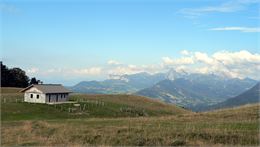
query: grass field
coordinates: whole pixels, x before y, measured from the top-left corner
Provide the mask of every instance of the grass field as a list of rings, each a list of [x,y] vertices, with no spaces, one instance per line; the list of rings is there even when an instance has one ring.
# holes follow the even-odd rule
[[[2,119],[1,124],[1,145],[6,146],[14,146],[19,145],[30,146],[41,145],[39,146],[58,145],[73,145],[77,146],[88,145],[129,145],[133,146],[142,145],[150,146],[154,145],[173,146],[216,145],[214,146],[228,145],[239,146],[237,145],[260,146],[259,137],[259,104],[251,105],[230,109],[225,109],[217,111],[200,113],[193,113],[178,107],[166,104],[140,97],[126,95],[74,95],[70,98],[76,100],[83,105],[87,103],[91,105],[84,110],[76,111],[70,114],[66,109],[71,106],[63,106],[63,110],[60,106],[52,106],[40,104],[31,104],[23,103],[18,100],[23,95],[12,92],[1,94],[1,115]],[[121,111],[120,108],[131,108],[133,112],[129,112]],[[93,104],[97,101],[106,105],[103,106]],[[145,115],[137,115],[138,111],[148,113]],[[3,104],[3,98],[9,99]],[[88,113],[84,114],[85,110]]]
[[[60,104],[54,105],[38,104],[26,103],[22,102],[23,98],[23,93],[18,93],[13,90],[7,90],[7,88],[3,88],[1,99],[2,104],[1,107],[2,112],[1,115],[2,121],[21,120],[34,120],[57,119],[72,119],[79,118],[108,117],[112,118],[119,117],[126,117],[149,116],[157,116],[172,115],[177,114],[192,113],[188,111],[174,105],[167,104],[154,100],[143,97],[130,95],[87,95],[79,94],[71,95],[70,98],[71,101],[76,101],[81,107],[74,107],[74,104]]]

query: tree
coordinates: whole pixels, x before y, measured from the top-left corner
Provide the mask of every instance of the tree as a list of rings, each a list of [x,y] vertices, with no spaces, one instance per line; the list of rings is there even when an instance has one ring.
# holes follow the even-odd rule
[[[34,76],[33,78],[31,78],[29,85],[36,84],[38,84],[43,83],[39,80],[37,80]]]
[[[0,64],[1,64],[1,87],[7,87],[8,85],[8,81],[9,77],[8,79],[9,73],[9,72],[8,68],[4,65],[2,64],[2,60]]]
[[[28,85],[29,79],[27,75],[26,75],[25,71],[21,70],[23,69],[17,68],[13,68],[11,69],[10,70],[10,76],[8,80],[9,80],[9,86],[12,87],[27,87],[29,84]]]
[[[29,78],[23,70],[19,68],[14,68],[8,69],[8,67],[2,63],[2,60],[1,63],[1,87],[27,87],[29,84],[29,80],[31,85],[31,83],[35,84],[42,83],[41,81],[36,79],[35,77],[30,80]]]

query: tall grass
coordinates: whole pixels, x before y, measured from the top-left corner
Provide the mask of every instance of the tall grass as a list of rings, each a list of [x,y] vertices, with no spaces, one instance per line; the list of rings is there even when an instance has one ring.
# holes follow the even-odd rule
[[[149,146],[160,145],[166,146],[193,145],[246,145],[255,146],[260,145],[259,140],[259,116],[258,111],[251,111],[258,109],[259,105],[254,105],[242,108],[216,112],[192,114],[184,114],[176,116],[152,117],[124,118],[101,118],[57,120],[49,121],[22,121],[2,122],[2,126],[1,130],[2,134],[2,145],[12,146],[15,145],[81,145],[128,145],[132,146],[143,145]],[[243,117],[239,117],[242,113]],[[222,116],[228,116],[223,118]]]

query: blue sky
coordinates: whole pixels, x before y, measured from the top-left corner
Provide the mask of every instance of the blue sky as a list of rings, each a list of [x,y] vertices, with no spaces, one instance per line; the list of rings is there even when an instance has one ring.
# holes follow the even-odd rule
[[[26,70],[29,75],[38,77],[47,83],[62,83],[66,85],[71,85],[83,80],[99,80],[107,78],[109,74],[129,74],[144,71],[152,73],[165,71],[169,68],[183,68],[184,70],[190,67],[194,68],[203,63],[203,68],[209,68],[209,63],[204,63],[198,58],[196,53],[206,54],[207,57],[213,60],[219,60],[214,55],[220,53],[225,53],[228,57],[233,59],[232,63],[233,67],[225,64],[225,68],[235,76],[257,78],[254,72],[258,72],[259,64],[259,38],[260,28],[259,23],[260,19],[259,0],[220,0],[216,1],[210,0],[177,0],[173,1],[165,0],[154,0],[150,1],[146,0],[106,1],[101,0],[95,1],[24,1],[9,0],[0,2],[1,14],[1,57],[4,63],[10,67],[20,67]],[[234,61],[241,66],[246,60],[246,65],[257,66],[257,68],[253,67],[251,72],[243,73],[235,73],[239,70],[235,68]],[[246,54],[248,56],[243,63],[237,61],[241,58],[233,56]],[[188,67],[186,62],[180,62],[188,58],[194,61]],[[215,69],[205,69],[205,72],[220,72]],[[184,50],[189,53],[180,54]],[[223,63],[228,59],[221,59]]]

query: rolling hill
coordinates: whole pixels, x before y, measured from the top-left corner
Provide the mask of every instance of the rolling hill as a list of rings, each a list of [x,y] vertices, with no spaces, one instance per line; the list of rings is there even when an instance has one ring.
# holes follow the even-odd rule
[[[157,116],[174,115],[178,115],[187,113],[191,113],[191,112],[180,107],[171,104],[167,104],[162,102],[144,97],[132,95],[94,95],[78,94],[74,94],[70,96],[70,100],[78,103],[81,107],[75,107],[74,104],[61,104],[57,105],[35,104],[26,103],[22,102],[23,98],[23,93],[18,93],[15,91],[20,89],[0,88],[2,89],[1,100],[2,103],[1,108],[1,117],[2,121],[11,120],[23,120],[54,119],[67,119],[82,118],[105,117],[126,117],[149,116]],[[73,112],[69,111],[73,109]]]

